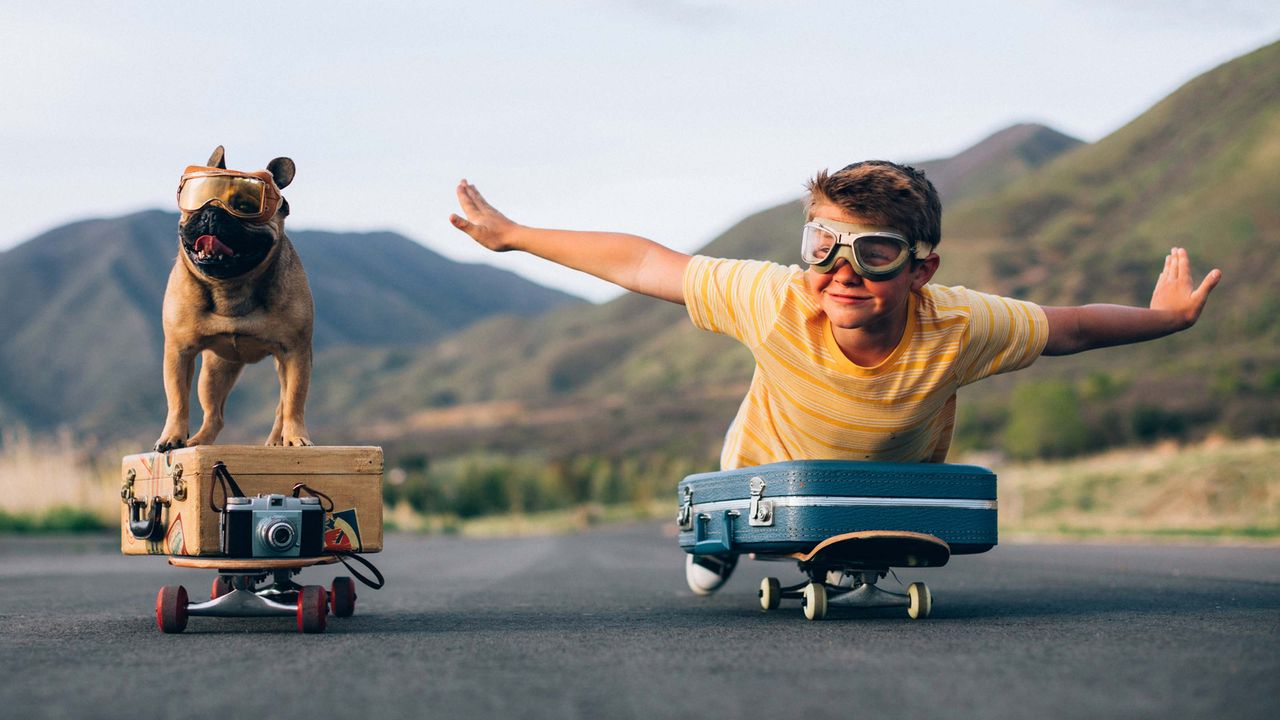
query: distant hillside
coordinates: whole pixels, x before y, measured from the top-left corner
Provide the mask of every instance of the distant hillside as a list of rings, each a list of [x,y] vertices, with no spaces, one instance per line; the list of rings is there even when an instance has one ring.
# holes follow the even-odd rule
[[[618,452],[663,447],[701,457],[717,444],[742,396],[754,364],[749,353],[734,341],[694,330],[682,307],[639,296],[625,296],[604,305],[568,308],[530,320],[506,318],[481,323],[411,357],[393,352],[358,357],[350,351],[325,357],[325,366],[348,380],[341,395],[315,400],[318,414],[328,418],[341,417],[367,440],[403,443],[432,452],[456,452],[472,446],[512,452],[530,450],[551,455],[588,451]],[[1056,148],[1064,149],[1079,143],[1050,129],[1019,124],[956,156],[964,167],[952,170],[948,160],[929,161],[932,172],[951,179],[943,193],[962,192],[968,180],[992,188],[1017,181],[1041,162]],[[729,229],[699,252],[711,255],[795,262],[795,237],[804,212],[799,200],[755,213]],[[264,408],[254,420],[262,425],[269,419]]]
[[[924,170],[949,206],[969,198],[993,192],[1012,185],[1019,178],[1081,144],[1079,140],[1040,124],[1024,123],[1006,128],[990,136],[974,146],[951,158],[914,163],[915,167]]]
[[[969,395],[970,425],[996,425],[1017,408],[1017,397],[1004,392],[1016,384],[1050,383],[1050,377],[1070,381],[1081,413],[1098,444],[1215,430],[1231,434],[1280,433],[1280,237],[1280,43],[1274,43],[1201,75],[1107,138],[1069,153],[1006,189],[957,204],[943,219],[947,245],[966,251],[948,256],[939,277],[942,282],[970,284],[1048,304],[1111,302],[1146,305],[1164,256],[1173,245],[1188,248],[1198,280],[1213,266],[1225,273],[1198,325],[1192,331],[1151,343],[1038,362],[1031,370],[1006,377]]]
[[[160,367],[163,342],[160,313],[165,284],[177,250],[177,214],[152,210],[119,218],[84,221],[57,228],[0,255],[0,405],[0,422],[39,429],[62,425],[114,434],[126,429],[162,422],[165,408]],[[491,267],[455,263],[403,237],[390,233],[290,232],[306,267],[317,309],[316,348],[340,345],[417,345],[432,341],[491,315],[506,313],[531,315],[577,299]]]
[[[1190,248],[1198,274],[1219,265],[1226,275],[1196,329],[1158,342],[1041,361],[1028,371],[995,378],[963,392],[957,448],[1001,446],[1013,452],[1059,452],[1219,431],[1233,434],[1280,433],[1280,267],[1280,48],[1270,45],[1194,79],[1131,123],[1095,145],[1080,145],[1045,128],[1012,127],[953,159],[924,164],[946,190],[940,283],[961,284],[1050,304],[1108,302],[1146,305],[1165,253],[1174,245]],[[349,393],[364,401],[346,409],[348,425],[370,438],[440,457],[477,449],[561,457],[576,453],[619,454],[640,450],[712,457],[753,368],[749,353],[732,341],[693,330],[680,307],[632,295],[598,307],[572,308],[528,321],[502,320],[482,323],[413,358],[343,357],[346,377],[359,377]],[[797,201],[751,215],[706,246],[706,254],[794,261],[794,236],[802,211]],[[1068,445],[1048,447],[1046,438],[1010,435],[1014,427],[1070,436]]]

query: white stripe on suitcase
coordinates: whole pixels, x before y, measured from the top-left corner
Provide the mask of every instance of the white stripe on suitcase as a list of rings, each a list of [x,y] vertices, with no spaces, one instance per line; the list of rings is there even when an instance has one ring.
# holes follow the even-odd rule
[[[937,498],[904,498],[829,496],[767,496],[761,499],[771,501],[775,507],[813,507],[817,506],[844,507],[868,506],[873,507],[937,507],[982,510],[997,510],[997,500]],[[691,508],[692,512],[713,512],[732,509],[750,510],[750,499],[694,503]]]

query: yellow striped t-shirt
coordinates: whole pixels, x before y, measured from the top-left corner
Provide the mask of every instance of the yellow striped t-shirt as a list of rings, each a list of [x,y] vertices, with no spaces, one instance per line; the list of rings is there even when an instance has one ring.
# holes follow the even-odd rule
[[[1039,305],[955,287],[928,285],[910,297],[908,323],[898,347],[876,367],[857,366],[838,349],[827,317],[805,286],[803,269],[772,263],[694,256],[683,278],[683,295],[691,319],[698,328],[735,337],[750,348],[757,361],[751,385],[727,434],[721,457],[722,470],[794,459],[835,459],[903,462],[943,462],[949,449],[955,417],[955,395],[957,388],[991,375],[1027,367],[1043,352],[1047,338],[1047,318]]]

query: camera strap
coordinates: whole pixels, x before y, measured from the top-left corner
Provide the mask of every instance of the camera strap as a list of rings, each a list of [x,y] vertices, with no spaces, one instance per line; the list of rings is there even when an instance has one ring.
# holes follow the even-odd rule
[[[368,560],[352,552],[342,551],[331,552],[331,554],[336,556],[353,576],[367,586],[373,589],[381,589],[385,584],[385,579],[378,569]],[[347,562],[348,558],[356,561],[362,564],[371,570],[376,579],[376,583],[372,581],[364,576]]]
[[[352,552],[344,551],[331,551],[332,555],[336,556],[353,576],[365,585],[375,590],[382,588],[385,584],[385,579],[378,569],[368,560]],[[310,487],[304,483],[298,483],[293,486],[292,495],[297,499],[303,491],[321,500],[325,512],[332,512],[335,506],[333,500],[327,495]],[[376,578],[376,582],[364,576],[347,562],[349,558],[362,564],[370,570]],[[324,507],[326,501],[328,506]]]
[[[212,475],[214,482],[210,484],[209,506],[214,512],[221,513],[225,510],[225,499],[231,497],[245,497],[244,493],[231,475],[222,461],[216,461],[212,468]],[[218,507],[215,498],[215,489],[221,485],[224,501],[223,507]]]
[[[310,487],[303,483],[296,483],[292,489],[292,496],[296,498],[300,497],[301,492],[305,491],[310,495],[319,499],[322,501],[322,509],[327,513],[332,513],[335,507],[333,500],[329,496]],[[324,506],[324,502],[328,503],[327,507]]]

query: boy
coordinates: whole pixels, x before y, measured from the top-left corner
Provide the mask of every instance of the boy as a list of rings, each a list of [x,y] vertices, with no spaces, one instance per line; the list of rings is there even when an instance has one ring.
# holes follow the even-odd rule
[[[908,462],[944,462],[951,440],[957,388],[985,377],[1029,366],[1040,355],[1058,355],[1157,338],[1193,326],[1222,274],[1216,268],[1194,289],[1186,250],[1173,247],[1157,280],[1149,308],[1103,305],[1047,307],[955,287],[928,285],[939,266],[941,204],[932,183],[918,170],[884,161],[865,161],[811,179],[800,256],[808,269],[765,262],[691,257],[634,235],[537,229],[514,224],[486,202],[473,185],[463,179],[456,192],[466,218],[453,214],[450,222],[492,251],[522,250],[618,284],[627,289],[687,306],[690,318],[699,328],[732,336],[751,348],[757,363],[751,386],[726,436],[720,467],[728,469],[795,459],[836,459]],[[707,595],[719,588],[732,571],[737,559],[688,555],[685,578],[694,593]]]

